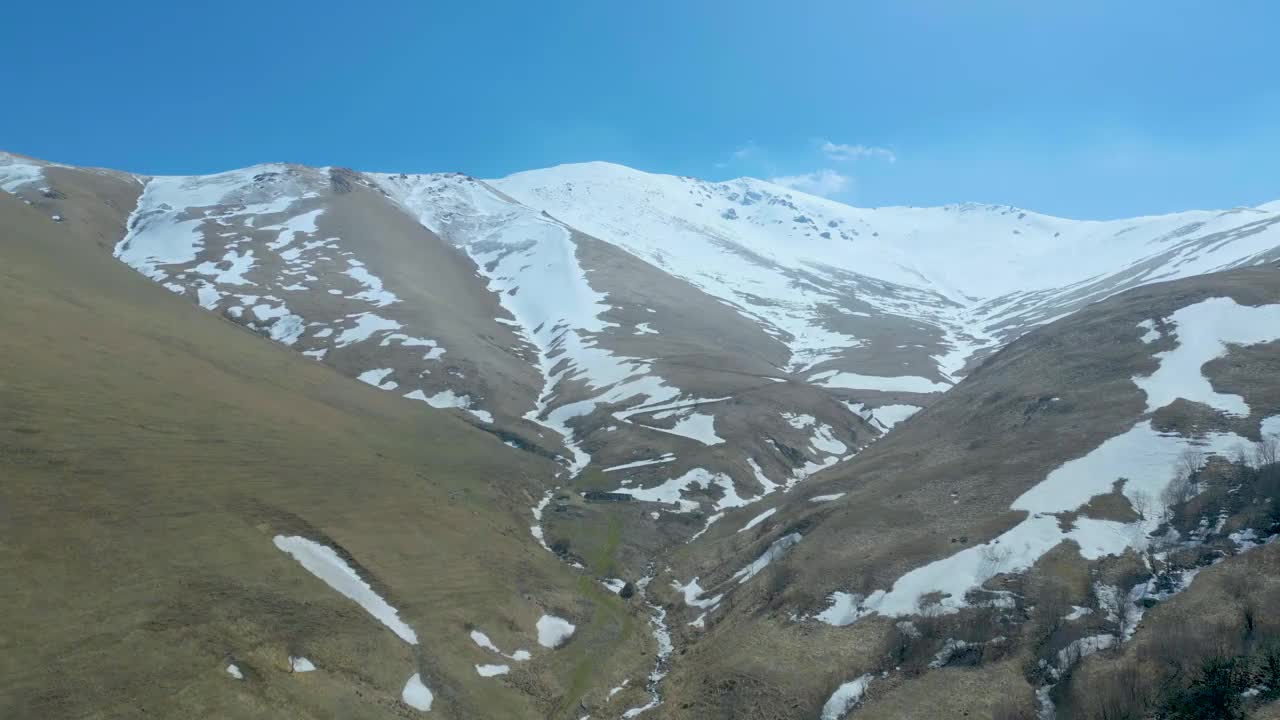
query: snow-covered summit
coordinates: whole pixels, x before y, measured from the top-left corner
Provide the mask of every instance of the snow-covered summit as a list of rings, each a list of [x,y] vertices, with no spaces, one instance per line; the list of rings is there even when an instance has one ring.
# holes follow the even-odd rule
[[[1280,203],[1243,211],[1198,211],[1111,221],[1068,220],[1006,206],[966,204],[927,208],[905,207],[857,208],[753,178],[717,182],[643,172],[610,163],[593,162],[522,172],[489,183],[504,193],[586,233],[616,245],[689,282],[765,324],[793,350],[799,367],[814,367],[862,340],[838,318],[891,315],[923,321],[950,335],[947,365],[957,368],[958,354],[976,350],[1048,320],[1081,305],[1144,282],[1177,278],[1252,263],[1280,245]]]
[[[1008,293],[1065,285],[1122,268],[1187,235],[1202,236],[1238,225],[1242,218],[1232,211],[1196,211],[1109,221],[1070,220],[1004,205],[965,203],[936,207],[903,207],[859,208],[750,177],[718,182],[642,172],[616,164],[591,162],[516,173],[491,184],[526,204],[543,209],[583,231],[624,244],[642,255],[671,258],[687,246],[683,241],[696,232],[788,266],[828,265],[893,282],[939,290],[958,301],[996,297]],[[1261,213],[1280,213],[1279,201],[1253,209]]]

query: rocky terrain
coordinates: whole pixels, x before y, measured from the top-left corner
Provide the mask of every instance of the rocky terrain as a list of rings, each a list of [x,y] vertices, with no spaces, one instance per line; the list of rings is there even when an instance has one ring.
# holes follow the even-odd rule
[[[488,180],[271,164],[206,176],[150,177],[0,154],[6,336],[3,394],[8,523],[0,547],[17,585],[6,594],[8,665],[1,674],[9,714],[80,717],[192,714],[395,717],[427,712],[444,717],[936,717],[940,703],[973,717],[1099,717],[1089,695],[1104,662],[1146,668],[1132,657],[1161,623],[1174,623],[1225,583],[1241,608],[1266,601],[1269,585],[1236,589],[1237,563],[1270,563],[1266,438],[1279,431],[1280,204],[1103,222],[1072,221],[1001,206],[858,209],[749,178],[715,183],[587,162]],[[1266,628],[1231,647],[1233,663],[1262,663]],[[1143,708],[1168,702],[1172,679],[1145,673]],[[139,658],[86,688],[80,681],[114,653]],[[1252,712],[1270,695],[1260,688],[1240,706]]]

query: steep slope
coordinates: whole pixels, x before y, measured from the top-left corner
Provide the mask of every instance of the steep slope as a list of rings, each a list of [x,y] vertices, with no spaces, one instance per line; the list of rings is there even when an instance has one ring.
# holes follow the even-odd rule
[[[666,529],[635,526],[629,536],[693,534],[711,517],[760,498],[848,457],[951,386],[972,363],[1028,329],[1136,284],[1260,262],[1280,252],[1275,207],[1192,213],[1103,223],[1072,221],[992,206],[856,209],[752,179],[719,183],[647,174],[603,162],[533,171],[486,183],[459,175],[384,175],[276,164],[202,177],[131,178],[144,187],[116,256],[174,292],[384,390],[459,413],[518,448],[562,460],[566,481],[581,490],[612,491],[659,504]],[[9,155],[0,157],[0,183],[23,199],[56,203],[58,166]]]
[[[587,163],[523,172],[491,183],[508,195],[682,277],[760,322],[791,349],[790,367],[814,383],[860,391],[889,390],[927,393],[946,389],[972,360],[1039,324],[1135,285],[1258,263],[1278,256],[1280,217],[1274,205],[1225,211],[1202,211],[1102,222],[1084,222],[1051,217],[1007,206],[956,205],[937,208],[855,208],[751,178],[715,183],[692,178],[647,174],[609,163]]]
[[[810,481],[801,492],[731,515],[672,559],[670,571],[654,584],[667,589],[672,621],[687,649],[667,680],[668,717],[841,717],[866,694],[854,717],[931,717],[945,706],[954,715],[989,716],[1008,698],[1030,713],[1035,689],[1049,697],[1060,678],[1039,662],[1044,652],[1088,654],[1056,615],[1051,634],[1041,637],[1045,608],[1098,619],[1072,626],[1077,634],[1094,627],[1096,650],[1131,636],[1144,606],[1157,604],[1195,576],[1198,549],[1216,541],[1230,554],[1250,546],[1225,538],[1233,530],[1260,539],[1275,530],[1255,506],[1201,505],[1193,488],[1169,500],[1179,474],[1209,484],[1205,455],[1216,469],[1256,442],[1280,431],[1280,400],[1273,370],[1280,359],[1280,267],[1269,265],[1142,287],[1108,299],[1020,338],[978,366],[963,382],[862,454]],[[1222,487],[1220,498],[1255,498],[1248,484]],[[1193,555],[1189,565],[1170,565],[1183,552]],[[1118,592],[1121,611],[1106,609]]]
[[[1045,576],[1083,577],[1070,599],[1097,617],[1110,615],[1096,587],[1130,589],[1145,562],[1148,585],[1189,579],[1151,551],[1151,531],[1176,531],[1194,551],[1234,531],[1260,533],[1237,508],[1217,522],[1201,511],[1154,527],[1152,504],[1188,446],[1220,454],[1275,429],[1276,271],[1270,267],[1199,277],[1210,270],[1264,264],[1280,253],[1280,206],[1087,224],[988,205],[860,210],[750,179],[719,183],[651,175],[606,164],[563,166],[486,182],[460,175],[390,175],[273,163],[204,177],[145,177],[0,155],[7,336],[33,339],[4,349],[5,462],[17,480],[4,490],[17,517],[0,546],[10,576],[37,579],[3,596],[15,647],[36,649],[2,668],[14,714],[130,716],[158,707],[189,715],[410,715],[428,704],[445,717],[528,716],[807,717],[930,715],[940,693],[979,716],[1000,696],[1065,703],[1077,692],[1027,637]],[[141,658],[87,690],[69,678],[94,677],[110,652]],[[1008,653],[971,671],[952,661],[1004,642]],[[1122,642],[1127,629],[1084,621],[1099,634],[1053,640]],[[101,602],[94,593],[122,576],[129,586]],[[323,363],[307,362],[243,328]],[[77,618],[50,637],[55,616]]]
[[[523,206],[473,179],[458,175],[365,175],[341,169],[274,164],[203,177],[128,177],[143,189],[115,251],[117,257],[167,288],[270,338],[389,392],[460,412],[473,424],[526,451],[560,458],[579,488],[620,491],[680,512],[670,518],[676,533],[691,534],[704,525],[699,512],[712,514],[747,502],[851,455],[881,430],[817,388],[789,382],[781,368],[787,349],[750,321],[680,279]],[[0,177],[22,199],[55,204],[60,167],[9,155]]]
[[[580,487],[607,489],[690,511],[704,505],[714,512],[741,505],[846,457],[876,434],[877,430],[820,391],[790,382],[779,366],[786,349],[741,316],[683,282],[631,256],[515,202],[481,182],[464,176],[372,176],[399,205],[466,252],[538,354],[538,366],[545,379],[542,393],[526,417],[557,432],[570,447],[569,470],[576,475],[591,465],[596,472],[578,480]],[[631,484],[656,479],[657,487],[636,487]],[[811,413],[797,423],[797,408]],[[619,470],[617,480],[604,475]]]
[[[557,469],[552,461],[514,450],[455,416],[367,387],[235,326],[143,278],[110,256],[143,186],[118,173],[54,168],[41,173],[48,191],[23,198],[0,192],[0,333],[11,340],[0,345],[0,566],[7,580],[0,591],[0,717],[220,717],[233,718],[576,717],[579,700],[650,668],[654,651],[644,613],[560,562],[533,542],[529,511]]]
[[[459,175],[389,175],[275,164],[201,177],[137,177],[115,173],[142,188],[114,254],[172,291],[383,390],[453,411],[518,448],[562,461],[565,482],[582,491],[610,491],[652,504],[662,513],[626,515],[626,546],[651,549],[700,531],[725,512],[785,488],[851,455],[943,392],[977,359],[1033,326],[1135,284],[1264,260],[1280,251],[1274,207],[1088,224],[994,207],[857,209],[750,179],[719,183],[647,174],[600,162],[534,171],[487,183]],[[0,157],[0,180],[9,193],[56,209],[60,166],[8,155]],[[567,540],[576,533],[552,514],[551,533]],[[581,508],[602,525],[616,520],[614,511]],[[626,565],[637,572],[646,552],[637,552]]]

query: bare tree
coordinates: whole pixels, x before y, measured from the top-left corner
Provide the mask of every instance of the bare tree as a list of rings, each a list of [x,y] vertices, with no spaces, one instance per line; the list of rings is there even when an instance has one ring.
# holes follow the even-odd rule
[[[1238,467],[1249,467],[1251,463],[1250,451],[1242,444],[1236,444],[1231,452],[1231,461],[1234,466]]]
[[[1062,581],[1054,578],[1039,583],[1035,589],[1035,605],[1032,615],[1039,637],[1046,640],[1068,623],[1065,618],[1071,611],[1071,593]]]
[[[1013,552],[1008,548],[993,543],[982,546],[980,550],[980,560],[978,570],[978,575],[984,581],[1001,573]]]
[[[1185,471],[1188,476],[1194,475],[1199,472],[1205,463],[1205,455],[1203,451],[1198,448],[1192,447],[1188,447],[1181,454],[1178,461],[1179,466]]]
[[[1135,603],[1127,601],[1129,599],[1121,596],[1117,613],[1117,634],[1122,641],[1127,639],[1136,630],[1138,622],[1140,622],[1142,613]]]
[[[1100,720],[1138,720],[1144,716],[1147,703],[1139,672],[1132,663],[1126,663],[1114,671],[1101,676],[1089,696],[1090,712],[1088,717]]]
[[[1152,509],[1153,503],[1151,496],[1147,493],[1143,491],[1137,491],[1130,498],[1130,503],[1133,510],[1141,521],[1146,521]]]
[[[1188,501],[1193,496],[1191,482],[1185,467],[1179,467],[1174,477],[1161,493],[1161,503],[1165,511],[1166,519],[1172,520],[1176,509]]]
[[[1253,455],[1254,467],[1258,469],[1277,464],[1280,460],[1280,435],[1271,434],[1263,437],[1259,442],[1254,444]]]

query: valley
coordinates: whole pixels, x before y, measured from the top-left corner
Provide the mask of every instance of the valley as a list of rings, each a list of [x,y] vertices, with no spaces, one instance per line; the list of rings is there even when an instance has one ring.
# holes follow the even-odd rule
[[[228,717],[864,718],[955,717],[1107,719],[1193,691],[1210,662],[1234,662],[1233,707],[1266,718],[1280,685],[1263,676],[1280,631],[1261,609],[1276,601],[1275,443],[1280,417],[1280,204],[1107,221],[1075,221],[997,205],[859,208],[748,177],[716,183],[599,163],[564,165],[485,181],[459,174],[402,174],[272,163],[205,176],[151,177],[0,153],[5,336],[0,463],[5,476],[0,560],[17,583],[6,590],[0,715],[59,717],[213,716]],[[1213,615],[1175,649],[1159,645],[1170,628]]]

